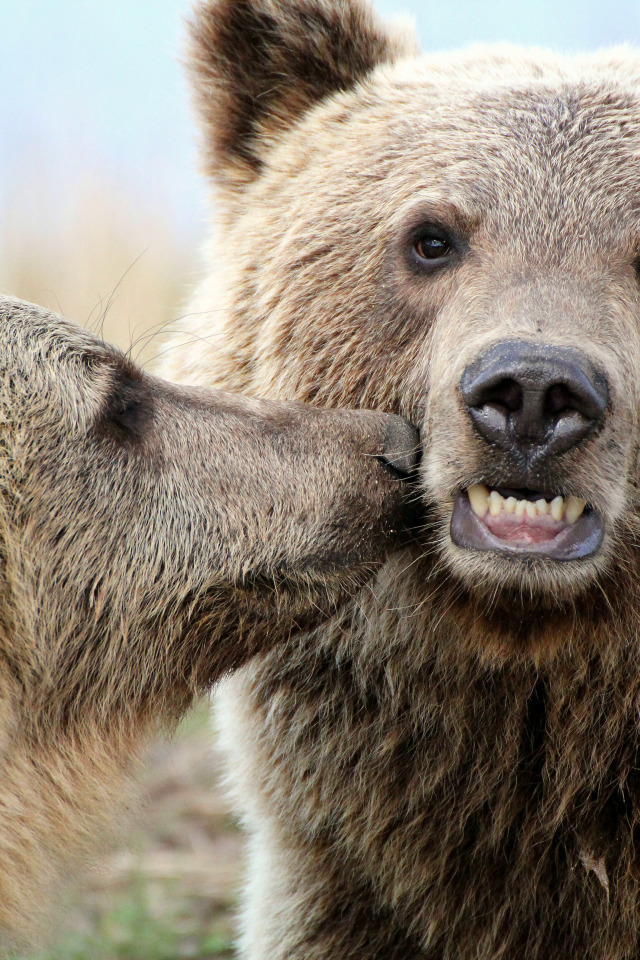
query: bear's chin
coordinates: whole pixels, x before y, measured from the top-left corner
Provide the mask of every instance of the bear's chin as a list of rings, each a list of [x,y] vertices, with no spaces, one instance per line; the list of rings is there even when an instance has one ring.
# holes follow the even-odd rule
[[[439,521],[437,558],[434,565],[450,588],[446,592],[459,598],[455,608],[466,605],[485,616],[500,614],[501,626],[508,635],[515,624],[520,635],[526,620],[563,618],[570,612],[573,617],[584,603],[585,597],[591,596],[590,608],[596,594],[603,599],[605,609],[609,607],[599,588],[594,591],[594,585],[610,578],[614,558],[611,540],[605,532],[602,514],[589,510],[574,525],[546,543],[502,542],[485,529],[471,511],[466,497],[460,496],[449,515]]]
[[[425,604],[432,622],[437,624],[438,640],[456,657],[470,657],[499,664],[525,659],[541,665],[577,646],[596,650],[616,643],[615,632],[610,629],[615,615],[606,586],[593,561],[584,561],[577,574],[569,572],[575,563],[555,563],[533,556],[517,560],[486,552],[461,551],[453,545],[443,555],[427,558],[428,572],[418,564],[416,574],[429,582]]]

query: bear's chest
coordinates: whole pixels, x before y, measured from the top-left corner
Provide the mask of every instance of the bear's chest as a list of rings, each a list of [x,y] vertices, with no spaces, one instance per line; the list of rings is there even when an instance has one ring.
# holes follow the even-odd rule
[[[401,928],[418,934],[428,957],[536,956],[588,956],[614,958],[632,956],[640,926],[640,773],[637,698],[629,671],[619,683],[595,661],[571,673],[568,661],[554,671],[454,668],[446,657],[417,655],[414,637],[401,644],[396,631],[377,661],[346,653],[358,647],[353,635],[324,657],[303,642],[295,654],[276,653],[262,666],[253,689],[255,716],[260,716],[261,753],[270,771],[269,802],[277,803],[280,821],[297,843],[317,848],[329,872],[343,878],[346,869],[365,884],[384,909],[391,909]],[[361,654],[373,640],[362,635]]]

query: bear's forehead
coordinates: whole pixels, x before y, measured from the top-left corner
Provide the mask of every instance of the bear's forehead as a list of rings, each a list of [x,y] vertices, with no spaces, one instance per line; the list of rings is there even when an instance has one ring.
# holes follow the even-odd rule
[[[427,189],[455,198],[474,217],[485,217],[493,210],[536,208],[544,217],[562,217],[564,210],[574,219],[578,203],[583,216],[614,217],[621,228],[624,223],[636,230],[640,216],[640,96],[612,83],[561,79],[499,84],[460,84],[434,94],[426,88],[409,103],[403,117],[395,100],[396,117],[391,116],[384,136],[398,149],[395,176],[402,177],[402,167],[419,171]],[[394,94],[408,93],[400,84]]]
[[[640,60],[629,52],[578,58],[484,52],[475,54],[425,56],[378,69],[362,86],[324,102],[304,121],[295,147],[290,139],[276,166],[287,176],[305,196],[321,172],[320,190],[325,210],[345,209],[350,204],[355,216],[363,215],[366,207],[374,207],[381,218],[400,217],[424,196],[427,203],[452,203],[471,219],[501,230],[518,219],[517,229],[525,232],[543,224],[546,235],[552,223],[559,237],[581,221],[593,242],[607,241],[604,232],[627,244],[640,233]]]

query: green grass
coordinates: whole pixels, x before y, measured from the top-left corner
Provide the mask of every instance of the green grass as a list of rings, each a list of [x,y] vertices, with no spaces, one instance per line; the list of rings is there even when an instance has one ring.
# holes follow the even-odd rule
[[[140,881],[130,889],[108,910],[96,912],[90,930],[64,937],[56,948],[28,960],[181,960],[186,957],[202,960],[227,960],[233,956],[232,946],[228,926],[223,918],[213,922],[209,929],[197,928],[185,912],[166,913],[159,918],[151,908],[144,882]]]

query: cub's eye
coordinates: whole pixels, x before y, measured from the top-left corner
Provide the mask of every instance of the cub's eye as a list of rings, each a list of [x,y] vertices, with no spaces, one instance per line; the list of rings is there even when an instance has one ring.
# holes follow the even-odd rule
[[[449,255],[452,250],[452,245],[449,239],[441,231],[429,231],[420,235],[414,243],[414,249],[420,261],[431,261],[441,259]]]

